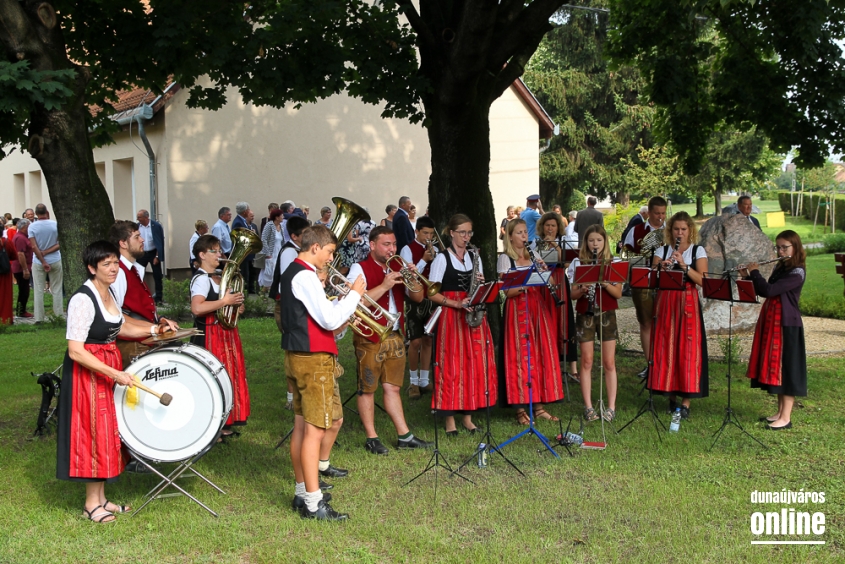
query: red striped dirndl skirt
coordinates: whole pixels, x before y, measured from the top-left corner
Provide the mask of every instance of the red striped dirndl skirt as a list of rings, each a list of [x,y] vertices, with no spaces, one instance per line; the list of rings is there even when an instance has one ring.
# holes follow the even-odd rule
[[[530,287],[527,292],[507,299],[505,304],[504,327],[504,371],[507,403],[511,405],[526,405],[529,401],[529,354],[534,403],[550,403],[562,400],[564,396],[561,376],[556,322],[557,318],[554,314],[558,309],[552,300],[553,308],[549,310],[549,301],[544,299],[543,293],[549,293],[546,287]]]
[[[210,352],[223,364],[229,375],[233,389],[233,407],[225,425],[245,425],[250,414],[250,399],[246,376],[244,357],[238,328],[229,329],[217,323],[216,312],[205,316],[205,347]]]
[[[113,392],[114,382],[109,378],[95,373],[81,365],[74,362],[66,354],[59,403],[59,425],[57,441],[57,478],[78,481],[96,481],[116,478],[123,470],[128,460],[128,452],[123,448],[119,435]],[[121,354],[113,342],[106,344],[84,344],[85,349],[110,367],[120,370],[122,366]]]
[[[477,327],[472,328],[466,324],[464,309],[443,307],[440,319],[437,326],[434,375],[434,391],[432,399],[432,409],[446,411],[473,411],[487,407],[485,392],[489,386],[490,405],[494,404],[497,396],[497,385],[495,355],[490,329],[486,319]],[[449,299],[459,301],[466,297],[466,292],[446,291],[441,294]]]
[[[780,295],[765,299],[755,329],[752,349],[747,372],[747,377],[767,386],[782,386],[782,364],[783,348],[782,307]]]
[[[676,394],[683,397],[706,397],[709,393],[706,338],[698,292],[696,285],[687,281],[684,290],[662,290],[658,292],[657,303],[657,321],[652,330],[653,366],[649,373],[648,388],[657,394]]]

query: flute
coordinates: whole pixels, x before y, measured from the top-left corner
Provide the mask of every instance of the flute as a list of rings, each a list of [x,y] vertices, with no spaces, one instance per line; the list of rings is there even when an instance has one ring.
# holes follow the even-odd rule
[[[778,262],[790,259],[792,256],[785,256],[756,263],[761,266],[764,265]],[[746,268],[746,264],[741,264],[733,268],[723,271],[722,274],[725,274],[742,270]]]
[[[541,280],[545,283],[552,297],[555,301],[556,305],[561,306],[564,302],[560,298],[557,293],[553,283],[551,279],[551,273],[545,279],[541,274],[540,276]],[[531,249],[526,247],[527,252],[532,263],[536,269],[539,274],[540,272],[539,266],[537,263],[536,258],[534,253]]]

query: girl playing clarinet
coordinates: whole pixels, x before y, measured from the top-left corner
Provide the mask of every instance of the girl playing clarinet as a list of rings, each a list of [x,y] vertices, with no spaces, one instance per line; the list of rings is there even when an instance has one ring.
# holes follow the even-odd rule
[[[567,271],[572,287],[571,297],[576,300],[576,334],[581,350],[581,389],[585,406],[584,419],[589,422],[599,419],[599,415],[593,407],[591,396],[591,373],[594,357],[594,343],[598,335],[601,340],[602,366],[604,371],[608,397],[608,405],[601,415],[604,420],[610,422],[614,420],[616,413],[617,376],[615,362],[615,349],[618,336],[617,321],[615,311],[622,293],[622,286],[615,283],[600,282],[596,284],[574,284],[575,270],[579,265],[604,263],[608,264],[613,260],[607,240],[607,234],[601,225],[591,225],[585,233],[583,245],[578,258],[574,258]]]
[[[795,396],[807,396],[807,377],[804,334],[802,319],[798,306],[801,291],[806,278],[805,265],[805,252],[799,235],[790,229],[777,234],[776,249],[778,257],[782,259],[775,267],[767,282],[761,274],[756,263],[751,263],[739,273],[753,281],[757,294],[766,298],[757,321],[747,374],[753,388],[759,388],[778,396],[778,411],[772,416],[764,418],[770,430],[779,430],[792,428],[791,413]]]
[[[652,350],[653,364],[648,376],[647,386],[652,392],[670,396],[669,412],[675,412],[677,395],[683,399],[680,408],[682,418],[687,419],[690,414],[690,398],[707,397],[709,393],[708,362],[705,331],[698,291],[708,267],[708,262],[705,249],[697,243],[697,227],[687,212],[680,212],[669,218],[664,231],[665,245],[655,251],[652,267],[666,271],[673,270],[683,272],[682,289],[659,289],[656,302],[657,322],[653,327]]]
[[[516,417],[519,424],[526,425],[530,423],[526,408],[529,403],[529,378],[530,376],[534,417],[555,421],[559,420],[544,409],[543,404],[557,402],[564,398],[560,370],[556,321],[556,308],[549,309],[543,295],[547,286],[521,286],[505,290],[506,296],[503,333],[504,344],[502,348],[504,360],[502,367],[504,382],[500,381],[503,402],[516,407]],[[534,263],[528,251],[528,235],[526,222],[520,218],[509,222],[506,229],[505,252],[498,258],[497,269],[500,275],[515,270],[529,270]],[[545,265],[540,261],[537,265],[542,269]]]

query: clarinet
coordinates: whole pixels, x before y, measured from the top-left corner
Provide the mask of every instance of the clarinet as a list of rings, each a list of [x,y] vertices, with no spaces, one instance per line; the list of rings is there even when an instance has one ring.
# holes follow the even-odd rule
[[[592,284],[589,289],[587,295],[588,303],[588,307],[584,315],[588,317],[594,317],[594,310],[596,295],[596,288],[597,284]],[[597,252],[595,249],[593,252],[593,264],[597,264]]]
[[[553,284],[551,278],[551,274],[546,278],[540,277],[546,285],[551,295],[555,302],[558,306],[562,305],[563,301],[559,297],[556,291],[555,285]],[[537,266],[536,257],[534,253],[530,248],[526,248],[528,254],[530,259],[536,268]]]

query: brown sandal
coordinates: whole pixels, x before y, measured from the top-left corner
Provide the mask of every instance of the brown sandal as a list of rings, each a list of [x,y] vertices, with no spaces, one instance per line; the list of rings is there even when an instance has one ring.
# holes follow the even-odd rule
[[[559,421],[559,418],[548,413],[545,409],[541,407],[534,410],[534,415],[536,420],[538,418],[555,422]]]
[[[530,419],[527,413],[524,409],[519,409],[521,410],[516,411],[516,416],[518,424],[523,425],[530,425]]]

